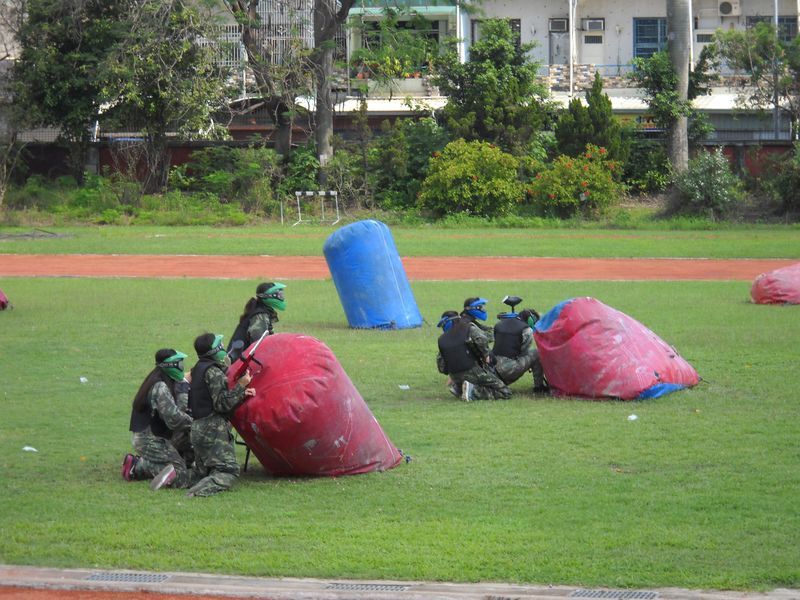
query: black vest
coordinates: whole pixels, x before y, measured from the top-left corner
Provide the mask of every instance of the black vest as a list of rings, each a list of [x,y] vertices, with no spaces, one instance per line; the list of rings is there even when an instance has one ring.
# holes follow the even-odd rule
[[[457,320],[450,329],[438,338],[438,346],[446,367],[448,374],[466,371],[474,366],[476,360],[467,343],[469,336],[469,330],[470,322],[466,320]]]
[[[240,340],[244,343],[243,349],[247,347],[256,340],[250,340],[248,334],[248,329],[254,315],[264,313],[268,313],[270,316],[269,335],[272,335],[273,331],[272,323],[278,321],[277,313],[270,307],[261,305],[252,311],[246,318],[241,320],[233,333],[227,346],[226,351],[230,354],[232,363],[239,358],[241,352],[231,353],[231,347],[235,341]]]
[[[153,435],[164,438],[171,438],[172,432],[157,412],[150,407],[148,397],[148,404],[143,411],[139,412],[132,410],[130,422],[130,431],[137,433],[144,432],[149,426]]]
[[[510,358],[518,358],[521,352],[522,342],[522,334],[528,325],[518,318],[503,318],[498,321],[494,328],[494,333],[495,339],[492,353],[498,356],[502,356]]]
[[[188,402],[189,408],[194,419],[198,419],[206,417],[214,412],[213,404],[213,400],[205,381],[205,376],[208,369],[213,367],[220,368],[217,362],[210,358],[201,358],[191,371],[191,380],[188,398]]]

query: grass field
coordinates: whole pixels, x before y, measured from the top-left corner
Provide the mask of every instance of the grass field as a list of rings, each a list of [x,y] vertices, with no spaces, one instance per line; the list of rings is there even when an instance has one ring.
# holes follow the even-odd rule
[[[0,375],[3,415],[0,421],[0,530],[0,562],[9,564],[208,572],[267,576],[513,582],[593,586],[749,589],[800,588],[800,511],[796,508],[800,481],[800,404],[797,400],[800,327],[800,307],[751,305],[747,282],[413,282],[412,289],[426,323],[419,329],[390,332],[350,330],[331,281],[292,281],[287,289],[288,306],[276,330],[311,334],[329,345],[392,442],[414,459],[385,473],[330,479],[271,479],[255,463],[232,491],[207,499],[186,499],[177,489],[151,493],[146,484],[122,481],[118,463],[131,446],[128,425],[131,399],[160,346],[174,346],[190,354],[193,337],[209,329],[228,336],[256,281],[13,278],[0,282],[17,307],[0,314]],[[705,380],[698,387],[644,403],[531,397],[529,380],[515,384],[513,400],[462,404],[449,395],[435,365],[437,315],[475,294],[490,298],[490,315],[500,311],[504,294],[518,294],[543,311],[567,297],[591,295],[639,320],[679,350]],[[662,232],[651,239],[687,253],[708,234],[706,255],[737,256],[748,244],[745,233],[707,232]],[[188,239],[171,239],[170,252],[238,252],[237,230],[185,230]],[[756,235],[749,254],[800,258],[798,230]],[[120,232],[119,241],[87,232],[89,251],[150,252],[142,230]],[[445,254],[470,254],[479,244],[505,254],[512,238],[490,242],[491,229],[459,243],[449,240]],[[81,231],[75,237],[46,240],[0,242],[0,252],[42,252],[48,242],[80,244]],[[393,231],[402,255],[423,253],[427,232]],[[322,227],[283,238],[283,248],[313,247],[306,234],[324,238]],[[597,255],[612,255],[617,239],[606,237]],[[563,231],[565,243],[581,246],[580,231]],[[584,248],[563,248],[564,255],[580,255]]]

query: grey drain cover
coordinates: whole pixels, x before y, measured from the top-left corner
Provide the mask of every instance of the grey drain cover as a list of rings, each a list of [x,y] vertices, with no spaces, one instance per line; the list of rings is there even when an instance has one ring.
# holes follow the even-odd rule
[[[577,590],[569,595],[573,598],[594,598],[620,600],[653,600],[658,598],[658,593],[650,591],[636,591],[614,590]]]
[[[171,576],[163,574],[143,573],[109,572],[105,573],[95,573],[85,579],[92,581],[131,583],[160,583],[168,580]]]
[[[398,584],[375,584],[353,583],[331,583],[326,586],[325,590],[352,591],[379,592],[399,592],[408,590],[410,586]]]

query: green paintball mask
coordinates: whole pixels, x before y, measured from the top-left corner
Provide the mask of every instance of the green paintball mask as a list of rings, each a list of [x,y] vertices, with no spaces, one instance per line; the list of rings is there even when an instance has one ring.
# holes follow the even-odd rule
[[[264,304],[274,309],[284,311],[286,307],[286,303],[283,290],[287,285],[280,283],[270,283],[262,284],[257,289],[256,297]]]
[[[176,351],[173,355],[166,358],[156,365],[168,376],[175,381],[181,381],[185,378],[184,365],[184,360],[187,356],[186,354]]]
[[[203,354],[203,357],[208,357],[213,359],[218,362],[224,363],[227,356],[225,349],[222,343],[223,335],[216,335],[212,344],[210,350]]]

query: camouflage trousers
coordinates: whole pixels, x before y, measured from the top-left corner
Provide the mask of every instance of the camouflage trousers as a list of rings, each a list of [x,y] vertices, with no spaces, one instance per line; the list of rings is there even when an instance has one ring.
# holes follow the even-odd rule
[[[544,375],[537,348],[531,348],[528,352],[516,358],[511,358],[497,355],[495,368],[498,375],[506,384],[510,384],[521,378],[526,372],[531,371],[533,376],[533,381],[534,387],[543,387],[545,383]]]
[[[479,365],[476,365],[468,370],[452,374],[450,376],[456,389],[460,390],[464,381],[468,381],[474,385],[473,394],[473,398],[477,400],[508,399],[511,397],[512,393],[508,387],[494,372]]]
[[[217,414],[213,414],[194,421],[191,428],[191,441],[195,454],[195,470],[200,478],[188,491],[195,496],[209,496],[231,488],[240,474],[240,467],[236,458],[234,440],[231,424],[223,417]]]
[[[140,456],[140,459],[136,465],[133,475],[134,479],[151,479],[169,464],[173,465],[176,471],[176,477],[170,487],[177,488],[188,487],[192,480],[192,474],[178,451],[169,440],[154,435],[148,431],[133,434],[133,447]]]

